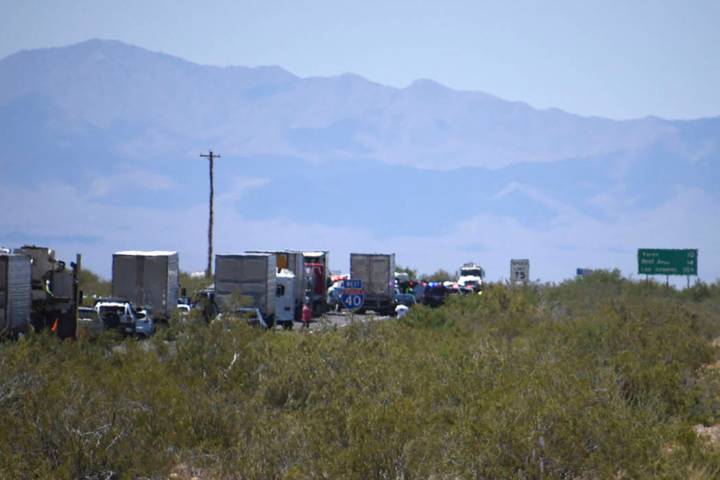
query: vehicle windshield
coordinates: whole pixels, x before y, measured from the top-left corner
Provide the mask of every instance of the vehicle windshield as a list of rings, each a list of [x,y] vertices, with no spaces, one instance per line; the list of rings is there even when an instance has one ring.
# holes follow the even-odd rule
[[[100,309],[100,314],[104,316],[105,315],[111,314],[118,315],[123,315],[124,313],[124,307],[120,306],[101,306]]]
[[[484,272],[480,269],[461,269],[461,276],[473,276],[482,277]]]
[[[109,328],[117,328],[121,322],[127,322],[128,320],[124,315],[125,311],[124,306],[101,306],[99,310],[100,310],[100,316],[105,326]]]
[[[79,310],[78,312],[79,318],[84,319],[88,319],[93,320],[98,319],[98,314],[95,310],[89,309],[87,310]]]

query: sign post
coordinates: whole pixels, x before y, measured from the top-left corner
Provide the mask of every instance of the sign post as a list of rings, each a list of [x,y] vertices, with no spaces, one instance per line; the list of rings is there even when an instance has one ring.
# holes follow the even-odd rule
[[[352,311],[360,309],[364,304],[365,296],[363,288],[362,280],[354,279],[346,279],[348,280],[343,280],[342,287],[341,301],[344,307]]]
[[[521,283],[526,284],[529,280],[529,259],[511,259],[510,266],[510,278],[512,283]]]

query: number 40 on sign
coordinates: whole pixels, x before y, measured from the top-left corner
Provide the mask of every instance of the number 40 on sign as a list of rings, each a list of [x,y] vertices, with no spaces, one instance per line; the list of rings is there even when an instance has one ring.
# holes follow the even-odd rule
[[[365,297],[362,282],[362,280],[350,279],[343,281],[343,288],[341,296],[341,301],[344,307],[352,310],[361,308],[364,304]]]

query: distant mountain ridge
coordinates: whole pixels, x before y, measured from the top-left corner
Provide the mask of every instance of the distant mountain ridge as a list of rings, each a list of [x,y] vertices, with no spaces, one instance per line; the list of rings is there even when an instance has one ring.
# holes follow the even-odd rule
[[[354,75],[300,78],[278,67],[214,67],[197,65],[178,58],[113,41],[92,40],[67,47],[19,52],[0,61],[0,106],[23,98],[44,97],[70,117],[71,122],[81,122],[110,131],[121,131],[125,153],[147,155],[143,148],[164,148],[157,144],[175,145],[178,136],[198,145],[212,144],[226,152],[241,156],[264,155],[290,155],[309,159],[372,158],[388,163],[435,169],[472,166],[496,168],[519,162],[551,161],[587,157],[646,147],[663,138],[676,138],[685,123],[652,118],[624,121],[578,116],[555,109],[539,111],[521,102],[509,102],[484,93],[452,90],[429,80],[419,80],[404,89],[383,86]]]

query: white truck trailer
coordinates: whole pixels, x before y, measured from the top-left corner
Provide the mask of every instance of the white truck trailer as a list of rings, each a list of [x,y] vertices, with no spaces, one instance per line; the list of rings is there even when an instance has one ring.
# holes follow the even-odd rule
[[[269,327],[274,324],[275,314],[277,285],[276,276],[276,258],[275,254],[259,253],[247,253],[243,254],[229,254],[215,255],[215,299],[221,311],[231,313],[233,294],[248,298],[252,305],[241,305],[244,307],[251,306],[259,309]]]
[[[361,253],[350,253],[350,273],[351,279],[357,279],[362,281],[365,294],[365,302],[363,310],[372,310],[379,314],[388,315],[394,314],[395,285],[395,254]]]
[[[13,337],[21,333],[26,333],[30,327],[32,302],[31,293],[31,259],[24,255],[10,254],[4,251],[0,256],[0,337],[8,336]]]
[[[172,313],[176,309],[179,292],[179,261],[177,252],[169,251],[124,251],[113,254],[112,277],[112,296],[128,300],[137,307],[148,307],[152,309],[154,317],[161,319],[169,319]]]
[[[307,278],[305,272],[305,262],[303,252],[290,250],[282,250],[278,251],[251,251],[245,252],[253,254],[257,253],[274,254],[276,258],[276,266],[279,277],[282,270],[286,269],[294,274],[294,285],[292,289],[294,303],[295,321],[300,321],[300,316],[306,292]]]

